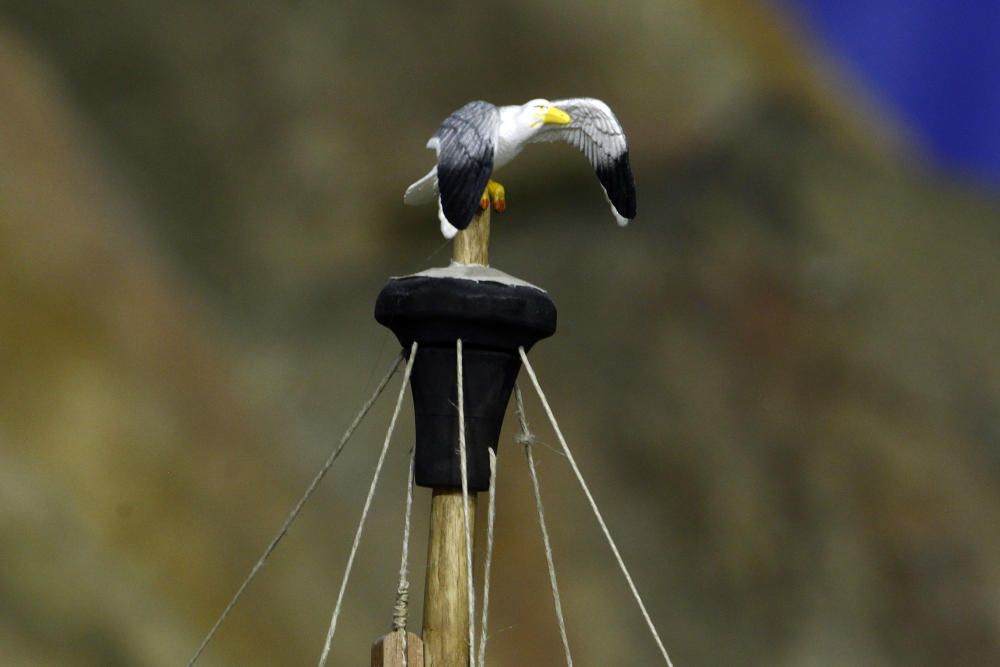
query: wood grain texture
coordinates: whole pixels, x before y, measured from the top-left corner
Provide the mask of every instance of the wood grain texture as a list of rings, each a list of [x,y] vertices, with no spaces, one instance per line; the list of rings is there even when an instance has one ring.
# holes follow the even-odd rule
[[[453,241],[453,261],[465,264],[479,264],[487,267],[489,263],[490,218],[490,207],[475,216],[466,229],[459,231]]]
[[[424,658],[426,667],[469,667],[468,628],[469,624],[468,605],[467,562],[462,494],[461,489],[434,489],[432,497],[423,622]],[[476,495],[469,494],[469,516],[471,533],[475,534]]]
[[[404,663],[403,657],[404,653],[404,633],[401,629],[389,633],[381,637],[373,644],[371,654],[371,667],[403,667]],[[423,642],[419,636],[411,632],[406,632],[406,652],[407,656],[406,667],[424,667],[424,659]]]

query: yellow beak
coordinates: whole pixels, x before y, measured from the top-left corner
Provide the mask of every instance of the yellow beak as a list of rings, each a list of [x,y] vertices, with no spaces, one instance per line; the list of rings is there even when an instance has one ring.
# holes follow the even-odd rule
[[[569,124],[572,120],[570,116],[565,112],[551,105],[546,111],[542,119],[543,124],[551,124],[564,125]]]

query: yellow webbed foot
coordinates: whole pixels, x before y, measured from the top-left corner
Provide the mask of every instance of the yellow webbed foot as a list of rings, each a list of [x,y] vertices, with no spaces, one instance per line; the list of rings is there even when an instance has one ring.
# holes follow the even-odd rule
[[[505,189],[499,182],[490,179],[483,193],[483,197],[481,203],[482,208],[487,208],[491,200],[494,208],[497,212],[502,212],[506,210]]]

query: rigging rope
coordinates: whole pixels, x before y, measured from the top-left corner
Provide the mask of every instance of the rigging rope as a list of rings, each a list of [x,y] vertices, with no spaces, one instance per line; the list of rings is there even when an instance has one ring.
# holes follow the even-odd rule
[[[402,551],[397,590],[397,599],[394,607],[393,622],[392,626],[394,630],[406,630],[408,618],[408,595],[409,591],[408,570],[408,558],[414,483],[415,450],[411,448],[411,454],[408,479],[402,543]]]
[[[491,571],[494,542],[496,482],[497,464],[497,457],[495,452],[492,448],[488,448],[490,460],[490,478],[488,508],[487,541],[487,547],[485,559],[482,604],[480,628],[479,656],[478,667],[485,667],[485,660],[487,637],[487,630]]]
[[[409,590],[410,584],[408,580],[408,558],[414,486],[415,462],[415,449],[411,449],[407,488],[402,545],[402,551],[396,599],[393,610],[393,621],[392,626],[394,631],[402,631],[403,655],[403,667],[408,667],[408,637],[407,633]]]
[[[580,471],[561,431],[522,345],[519,349],[519,354],[554,430],[577,478],[589,502],[597,520],[627,582],[654,639],[664,659],[669,667],[673,665],[624,562],[599,509]]]
[[[467,579],[469,628],[468,632],[469,652],[469,665],[476,665],[475,628],[474,618],[475,604],[475,594],[473,577],[472,536],[470,526],[466,437],[464,399],[463,355],[463,344],[461,339],[457,339],[456,346],[457,388],[459,427],[460,465],[463,501],[463,513],[465,532],[465,542],[467,561]]]
[[[326,637],[322,653],[319,660],[319,667],[325,667],[342,606],[344,595],[358,549],[366,521],[392,436],[402,405],[416,356],[418,344],[414,342],[411,348],[403,379],[392,416],[363,508],[343,577],[337,600]]]
[[[533,486],[539,523],[542,535],[550,582],[558,624],[566,658],[567,667],[572,667],[573,663],[561,603],[557,580],[553,554],[545,520],[539,482],[532,450],[536,440],[528,425],[521,391],[519,385],[515,385],[516,412],[521,428],[521,433],[516,440],[523,445]]]
[[[326,460],[263,553],[257,561],[207,634],[186,666],[193,667],[250,584],[265,564],[274,550],[287,533],[299,514],[346,445],[363,419],[368,413],[398,368],[404,357],[400,354],[370,396],[343,435],[338,445],[328,456]]]

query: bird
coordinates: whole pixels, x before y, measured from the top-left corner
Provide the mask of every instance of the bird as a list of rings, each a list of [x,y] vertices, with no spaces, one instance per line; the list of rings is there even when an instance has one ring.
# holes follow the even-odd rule
[[[553,101],[538,97],[520,105],[497,106],[485,101],[470,102],[448,116],[425,145],[436,152],[437,164],[423,177],[408,187],[404,195],[404,203],[410,205],[428,204],[437,198],[441,233],[449,240],[468,225],[476,214],[492,205],[497,212],[506,211],[506,192],[504,187],[492,178],[493,173],[514,159],[528,143],[562,141],[581,149],[594,168],[617,223],[624,227],[637,215],[634,177],[630,165],[627,141],[621,125],[608,105],[599,99],[582,97]]]

